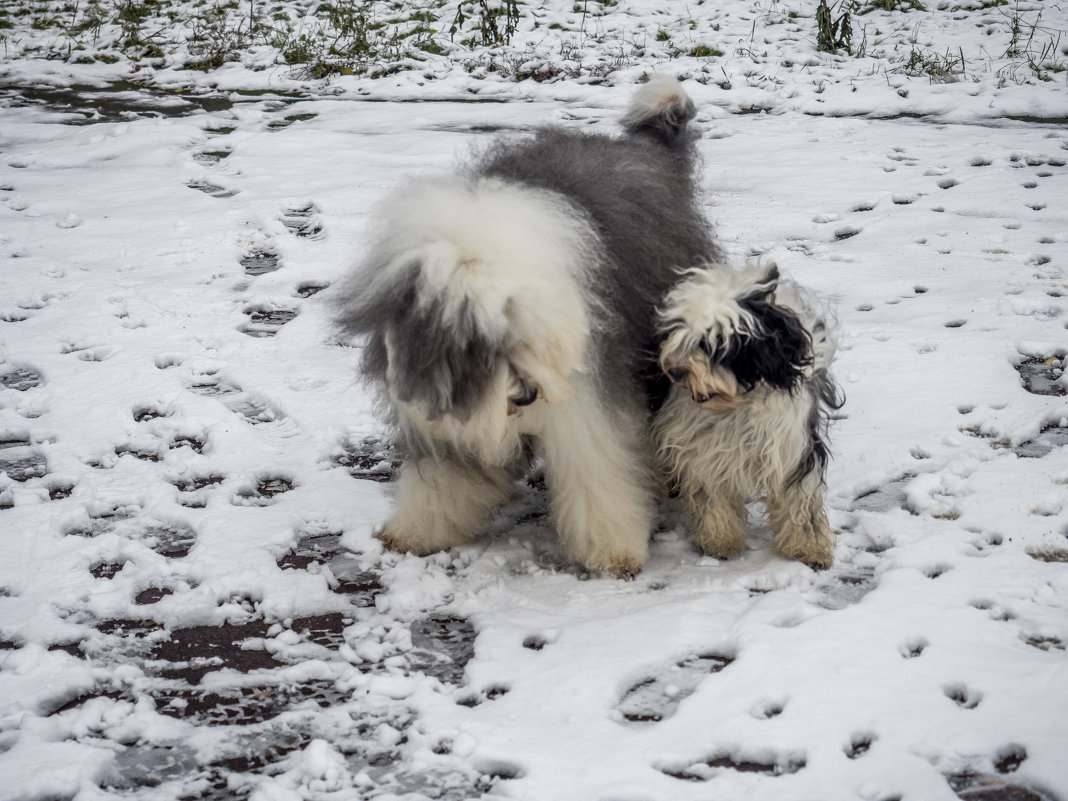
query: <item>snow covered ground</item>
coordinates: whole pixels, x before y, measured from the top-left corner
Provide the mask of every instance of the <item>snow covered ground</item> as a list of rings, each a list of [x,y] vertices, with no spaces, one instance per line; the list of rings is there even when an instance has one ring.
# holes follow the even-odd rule
[[[945,84],[848,59],[815,54],[810,3],[770,7],[801,32],[769,43],[761,73],[750,74],[752,53],[675,60],[649,53],[607,76],[515,83],[438,64],[433,81],[420,72],[311,85],[237,64],[206,74],[160,68],[150,87],[108,86],[133,66],[47,61],[22,52],[0,64],[0,791],[2,801],[468,799],[663,801],[758,798],[779,801],[1063,801],[1068,798],[1068,381],[1061,375],[1068,348],[1068,96],[1062,72],[1052,82],[999,80],[996,69]],[[488,137],[549,123],[610,132],[643,70],[682,74],[698,107],[707,212],[733,258],[762,254],[836,302],[844,341],[835,370],[849,400],[834,428],[828,504],[839,542],[835,567],[821,574],[775,556],[758,524],[743,558],[722,563],[695,553],[674,508],[665,505],[646,569],[632,582],[588,574],[559,560],[540,482],[533,478],[480,545],[424,559],[384,552],[372,534],[389,513],[392,451],[353,370],[359,354],[336,343],[327,318],[329,288],[359,251],[373,202],[405,176],[447,168]],[[972,54],[989,34],[949,11],[894,18]],[[748,31],[754,5],[722,3],[707,15],[688,10],[707,30]],[[619,4],[648,28],[676,25],[652,4]],[[1037,4],[1046,16],[1067,28],[1063,5]],[[223,93],[209,86],[277,90],[277,94]]]

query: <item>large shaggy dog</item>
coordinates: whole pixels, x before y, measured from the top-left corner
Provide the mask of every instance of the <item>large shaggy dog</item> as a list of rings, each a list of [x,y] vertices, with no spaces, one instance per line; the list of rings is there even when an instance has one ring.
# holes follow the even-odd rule
[[[720,258],[709,228],[694,200],[692,135],[686,129],[695,107],[675,81],[658,80],[640,88],[623,120],[624,135],[615,138],[547,127],[526,140],[499,142],[458,174],[418,180],[403,187],[383,204],[372,249],[338,290],[339,322],[345,334],[365,336],[362,371],[379,388],[405,456],[397,487],[396,509],[380,536],[391,548],[423,554],[472,541],[482,533],[495,509],[508,500],[535,455],[543,459],[552,516],[564,553],[587,567],[624,577],[636,574],[646,557],[657,483],[649,423],[658,387],[668,385],[656,367],[657,308],[686,267]]]
[[[824,471],[828,457],[826,426],[829,411],[843,405],[841,395],[828,370],[836,345],[828,317],[819,303],[793,283],[781,278],[777,266],[751,264],[741,271],[713,264],[690,270],[669,293],[661,311],[660,367],[676,386],[654,421],[661,464],[670,474],[691,515],[694,541],[708,555],[726,558],[741,553],[747,533],[747,501],[764,500],[775,547],[783,555],[820,569],[832,565],[834,542],[824,508]]]

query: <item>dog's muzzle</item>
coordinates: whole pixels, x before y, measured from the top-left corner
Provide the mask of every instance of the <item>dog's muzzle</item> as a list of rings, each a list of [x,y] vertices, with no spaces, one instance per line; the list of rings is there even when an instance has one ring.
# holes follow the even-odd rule
[[[743,394],[733,373],[723,367],[710,365],[707,359],[702,357],[688,359],[685,366],[676,365],[666,368],[665,374],[671,382],[690,393],[693,401],[703,408],[715,411],[727,411],[735,407],[741,402]]]

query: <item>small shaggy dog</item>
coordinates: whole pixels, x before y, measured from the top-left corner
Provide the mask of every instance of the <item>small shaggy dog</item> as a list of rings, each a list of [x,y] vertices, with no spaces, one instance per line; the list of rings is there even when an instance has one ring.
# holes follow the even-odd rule
[[[827,317],[816,302],[792,282],[781,279],[777,266],[750,264],[743,271],[713,264],[690,270],[669,293],[660,313],[662,336],[660,367],[675,386],[654,420],[661,466],[670,474],[693,519],[693,538],[704,553],[724,559],[741,553],[747,530],[747,501],[758,499],[765,501],[775,549],[784,556],[821,569],[833,563],[834,541],[824,510],[824,472],[828,456],[825,434],[829,410],[840,408],[844,400],[828,371],[836,345]]]
[[[695,108],[676,81],[660,79],[638,89],[618,138],[545,128],[526,140],[498,142],[459,174],[418,180],[403,187],[384,203],[371,251],[337,289],[338,323],[347,336],[366,336],[361,370],[379,389],[405,458],[398,481],[396,508],[380,537],[393,549],[423,554],[476,540],[536,456],[543,458],[552,516],[565,555],[590,568],[625,577],[637,574],[645,560],[658,486],[650,415],[669,385],[656,366],[658,307],[686,268],[722,257],[695,199],[691,134],[686,130]]]

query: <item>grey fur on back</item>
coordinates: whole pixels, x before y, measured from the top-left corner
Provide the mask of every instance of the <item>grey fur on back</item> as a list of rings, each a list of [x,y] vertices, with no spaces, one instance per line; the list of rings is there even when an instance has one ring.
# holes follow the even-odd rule
[[[693,172],[695,160],[689,135],[676,135],[663,140],[643,126],[641,131],[618,137],[577,133],[557,128],[544,128],[525,141],[499,141],[479,157],[471,171],[560,193],[586,214],[602,241],[606,256],[593,275],[594,289],[605,317],[595,340],[598,365],[607,394],[634,393],[634,380],[641,382],[652,406],[666,398],[667,384],[657,366],[656,308],[681,271],[704,261],[719,261],[721,254],[713,239],[710,226],[697,205]]]
[[[602,396],[610,406],[657,408],[670,387],[657,365],[656,308],[681,271],[703,261],[718,261],[720,254],[695,197],[693,136],[686,126],[693,113],[692,103],[679,91],[684,103],[670,102],[625,118],[625,133],[617,137],[546,127],[527,137],[500,139],[475,158],[465,171],[472,181],[486,176],[547,191],[565,198],[577,217],[592,228],[590,247],[597,263],[589,265],[588,302],[595,319],[591,356]],[[467,420],[494,375],[495,366],[506,355],[507,343],[485,335],[471,319],[446,315],[441,299],[419,297],[420,263],[392,272],[385,267],[398,256],[385,239],[336,292],[337,324],[345,336],[368,335],[361,366],[363,374],[381,388],[391,379],[392,391],[402,401],[423,401],[431,419],[447,414]],[[385,337],[391,330],[394,365],[390,366]]]

